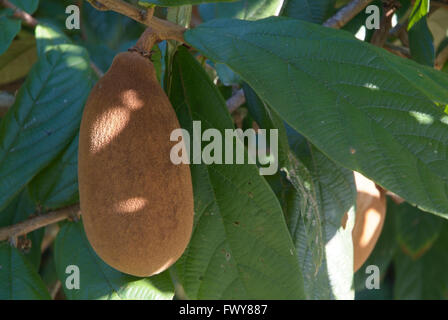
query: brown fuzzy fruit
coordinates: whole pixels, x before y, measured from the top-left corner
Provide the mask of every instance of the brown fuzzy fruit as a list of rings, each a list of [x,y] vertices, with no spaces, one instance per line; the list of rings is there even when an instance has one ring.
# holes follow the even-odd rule
[[[185,250],[191,236],[193,221],[193,193],[189,165],[174,165],[170,160],[170,151],[172,146],[170,135],[173,130],[180,127],[174,111],[166,95],[158,82],[153,64],[148,59],[135,52],[125,52],[117,55],[108,71],[98,82],[91,92],[85,107],[81,124],[79,143],[79,162],[78,167],[80,202],[85,232],[90,243],[98,255],[109,265],[123,272],[137,276],[148,276],[162,272],[175,262]]]
[[[377,187],[375,183],[357,172],[354,172],[357,191],[356,210],[355,224],[352,232],[352,236],[354,251],[354,271],[356,272],[365,262],[373,250],[380,235],[384,223],[386,211],[386,198],[384,190]],[[343,219],[343,227],[347,220],[347,213]]]

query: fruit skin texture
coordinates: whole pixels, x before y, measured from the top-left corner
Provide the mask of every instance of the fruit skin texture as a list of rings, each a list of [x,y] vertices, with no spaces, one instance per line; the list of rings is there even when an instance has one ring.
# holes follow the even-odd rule
[[[173,143],[169,140],[172,130],[180,127],[175,113],[166,95],[157,80],[155,70],[150,60],[135,52],[125,52],[117,55],[108,71],[98,82],[91,92],[85,107],[80,128],[78,163],[78,172],[80,203],[84,227],[88,240],[101,259],[114,268],[128,274],[145,277],[162,272],[175,262],[183,253],[190,239],[193,225],[193,192],[189,166],[185,164],[175,165],[170,161],[170,151]]]
[[[386,198],[385,191],[377,187],[375,183],[357,172],[354,172],[357,191],[356,210],[356,214],[354,227],[352,231],[352,238],[354,250],[354,272],[360,269],[372,252],[381,233],[385,219],[386,211]],[[343,227],[347,219],[347,213],[343,219]]]

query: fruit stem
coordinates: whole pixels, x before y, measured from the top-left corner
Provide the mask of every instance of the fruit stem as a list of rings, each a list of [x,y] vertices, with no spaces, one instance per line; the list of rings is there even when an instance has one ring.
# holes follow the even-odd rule
[[[162,41],[164,39],[161,39],[159,34],[152,28],[148,27],[142,34],[133,48],[141,54],[146,53],[144,52],[149,53],[154,45],[158,42]]]

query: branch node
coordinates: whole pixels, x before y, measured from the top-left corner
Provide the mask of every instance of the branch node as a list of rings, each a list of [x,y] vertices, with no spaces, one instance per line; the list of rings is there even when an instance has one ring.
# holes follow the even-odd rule
[[[76,210],[70,210],[67,216],[67,219],[71,222],[78,222],[80,218],[80,212],[76,207]]]

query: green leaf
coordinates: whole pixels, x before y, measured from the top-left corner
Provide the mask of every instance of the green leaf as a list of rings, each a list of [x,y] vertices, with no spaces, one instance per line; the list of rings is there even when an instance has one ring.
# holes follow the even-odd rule
[[[334,12],[336,0],[287,0],[282,12],[282,16],[289,17],[319,24],[321,24]]]
[[[162,53],[158,45],[156,45],[152,48],[151,59],[151,60],[154,66],[159,83],[162,83],[162,71],[163,73],[162,66]]]
[[[214,66],[217,74],[218,74],[219,79],[225,87],[226,86],[230,86],[241,83],[241,81],[240,77],[231,70],[227,65],[219,63],[216,63]]]
[[[412,203],[426,210],[446,217],[448,213],[448,142],[448,117],[442,110],[448,103],[448,75],[393,55],[382,49],[357,40],[346,32],[286,18],[273,17],[264,20],[246,21],[222,19],[205,23],[185,33],[186,40],[205,55],[218,62],[225,63],[241,76],[283,119],[331,159],[347,168],[359,172]]]
[[[122,273],[105,264],[96,254],[86,238],[84,230],[81,221],[75,223],[71,222],[64,222],[55,241],[55,261],[58,277],[61,282],[66,297],[71,300],[109,299],[158,300],[172,299],[174,293],[174,289],[170,278],[167,272],[148,278],[139,278]],[[67,288],[66,283],[68,277],[74,273],[66,271],[68,266],[76,266],[79,268],[80,282],[80,287],[76,290]]]
[[[12,41],[19,32],[21,28],[21,20],[16,18],[12,18],[13,10],[9,9],[0,9],[0,55],[4,53],[9,47]],[[9,0],[14,5],[30,14],[34,13],[38,6],[39,0]]]
[[[260,99],[252,88],[245,83],[243,83],[244,94],[246,99],[247,106],[250,113],[259,126],[264,129],[268,130],[273,129],[277,129],[279,138],[278,141],[278,157],[277,161],[280,167],[290,166],[289,160],[290,152],[288,143],[288,139],[284,125],[282,120]]]
[[[221,18],[234,18],[246,20],[255,20],[278,15],[283,4],[284,0],[241,0],[243,1],[227,2],[213,3],[200,5],[199,10],[204,21]]]
[[[396,209],[398,206],[388,197],[386,216],[382,231],[374,249],[364,264],[355,274],[355,287],[357,291],[364,289],[368,290],[365,286],[366,281],[371,274],[365,274],[365,266],[374,265],[379,268],[381,280],[383,280],[386,275],[387,271],[398,248],[396,237],[395,222]]]
[[[195,222],[191,241],[185,253],[176,264],[176,271],[188,298],[195,299],[299,299],[304,298],[302,277],[293,244],[288,232],[280,207],[275,196],[264,179],[260,176],[256,166],[248,164],[233,165],[225,164],[211,164],[209,165],[191,165],[195,202]],[[173,79],[170,98],[183,128],[191,130],[192,120],[201,121],[202,129],[215,128],[223,134],[225,129],[233,129],[233,125],[224,100],[203,69],[184,47],[180,47],[174,58],[173,71]]]
[[[443,220],[436,216],[423,212],[417,208],[405,202],[399,205],[391,202],[387,210],[394,213],[396,220],[396,227],[397,239],[401,246],[403,251],[414,259],[418,258],[430,249],[439,236],[444,220]]]
[[[179,42],[172,40],[165,41],[164,60],[165,69],[164,76],[164,86],[168,95],[170,94],[171,85],[172,77],[172,68],[174,56],[178,48],[181,44]],[[191,21],[192,13],[192,7],[188,5],[167,9],[167,20],[173,23],[186,27],[188,27]]]
[[[84,103],[91,89],[94,77],[89,64],[89,59],[85,50],[78,46],[67,44],[54,46],[49,50],[42,54],[19,91],[15,102],[0,123],[0,209],[4,207],[38,172],[44,168],[70,143],[71,139],[78,130]]]
[[[79,202],[79,198],[77,174],[78,150],[78,143],[79,133],[76,136],[63,152],[47,167],[43,170],[30,182],[28,187],[33,198],[40,205],[46,209],[55,209],[74,204]]]
[[[12,82],[26,76],[34,63],[37,61],[36,46],[36,42],[33,35],[25,31],[21,31],[18,35],[17,39],[13,41],[10,47],[4,54],[0,56],[0,85]]]
[[[208,21],[213,19],[226,18],[234,18],[246,20],[255,20],[271,16],[275,16],[278,15],[284,2],[283,0],[242,0],[244,1],[227,2],[203,4],[199,6],[199,11],[203,21]],[[224,85],[229,86],[241,83],[241,80],[230,68],[223,64],[218,63],[214,65],[220,80]]]
[[[302,181],[299,188],[292,195],[291,203],[288,209],[288,224],[298,251],[304,275],[308,298],[315,299],[354,299],[354,292],[352,287],[353,279],[353,257],[352,230],[354,222],[354,205],[356,198],[356,190],[352,172],[337,165],[304,139],[301,146],[295,145],[294,153],[307,168],[308,178],[302,169],[294,175],[301,177]],[[313,261],[313,250],[320,240],[324,245],[324,260],[316,271],[316,265]],[[321,241],[304,217],[312,221],[311,226],[319,224],[321,229]],[[341,224],[342,218],[347,212],[348,220],[344,229]],[[310,219],[309,215],[314,215],[315,219]]]
[[[144,29],[144,28],[133,20],[126,16],[112,11],[100,11],[92,7],[89,2],[82,7],[82,15],[83,31],[85,34],[85,42],[89,44],[96,44],[101,43],[111,49],[116,50],[124,43],[137,40]]]
[[[0,55],[4,53],[8,49],[16,35],[18,34],[21,28],[21,24],[20,20],[11,18],[12,13],[11,10],[0,10]]]
[[[0,212],[0,227],[6,227],[25,221],[36,213],[36,206],[30,197],[27,187],[21,193],[17,195],[9,205],[5,209]],[[37,272],[39,269],[41,258],[41,245],[44,234],[44,229],[42,228],[27,234],[26,238],[31,241],[31,248],[22,253],[31,263]]]
[[[139,3],[144,4],[150,4],[165,7],[171,7],[187,5],[194,5],[203,3],[218,2],[227,2],[236,1],[234,0],[139,0]]]
[[[394,261],[394,268],[396,276],[394,284],[394,298],[402,300],[441,299],[448,299],[448,276],[446,270],[448,270],[448,256],[446,253],[448,249],[448,223],[444,220],[440,220],[443,224],[443,230],[439,238],[430,250],[417,260],[414,260],[404,253],[400,251]]]
[[[286,173],[287,179],[294,189],[293,196],[298,198],[297,202],[292,202],[295,204],[289,211],[287,217],[287,221],[289,229],[298,252],[305,281],[305,288],[309,287],[311,280],[317,273],[321,266],[324,254],[324,244],[321,219],[321,213],[316,204],[316,196],[315,191],[312,187],[311,175],[308,170],[291,151],[288,144],[288,138],[286,130],[282,120],[266,105],[246,83],[243,86],[248,109],[261,129],[270,130],[274,129],[278,130],[278,162],[282,171]],[[296,232],[299,228],[303,243],[299,244],[306,249],[300,250]],[[309,265],[304,262],[306,258],[310,258]],[[305,251],[310,257],[303,257]],[[306,292],[309,296],[311,290],[307,289]],[[286,207],[283,203],[281,207]]]
[[[435,56],[435,51],[432,34],[428,27],[427,22],[426,15],[416,23],[414,25],[408,32],[409,43],[409,47],[412,59],[419,63],[432,67],[434,66]]]
[[[431,0],[416,0],[413,7],[412,11],[410,15],[407,30],[409,31],[416,24],[425,16],[429,13],[430,1]]]
[[[0,300],[34,300],[51,299],[51,298],[43,282],[35,269],[19,250],[5,243],[0,243]]]
[[[73,0],[45,0],[40,2],[35,17],[38,19],[40,24],[44,21],[50,21],[61,29],[66,29],[66,20],[68,16],[65,12],[67,7],[74,4]],[[73,29],[75,30],[67,30],[67,32],[72,33],[80,33],[79,30]],[[87,1],[81,6],[81,10],[87,5]],[[81,14],[81,19],[82,18],[82,12]]]
[[[10,0],[10,2],[19,8],[25,11],[30,14],[33,14],[37,9],[39,4],[39,0]]]
[[[353,291],[351,287],[353,272],[353,267],[351,226],[344,230],[341,226],[342,217],[355,204],[356,194],[352,172],[339,166],[325,156],[292,129],[286,130],[281,119],[262,101],[250,87],[243,85],[249,111],[261,128],[269,130],[275,128],[279,130],[278,152],[280,165],[294,189],[287,192],[285,209],[289,229],[295,244],[304,277],[306,294],[308,299],[353,299]],[[289,138],[293,152],[289,149],[288,138]]]
[[[38,55],[39,57],[43,57],[48,50],[54,50],[54,47],[63,44],[72,44],[70,38],[65,35],[62,30],[51,24],[47,23],[45,24],[40,24],[36,26],[35,31],[36,44]]]

